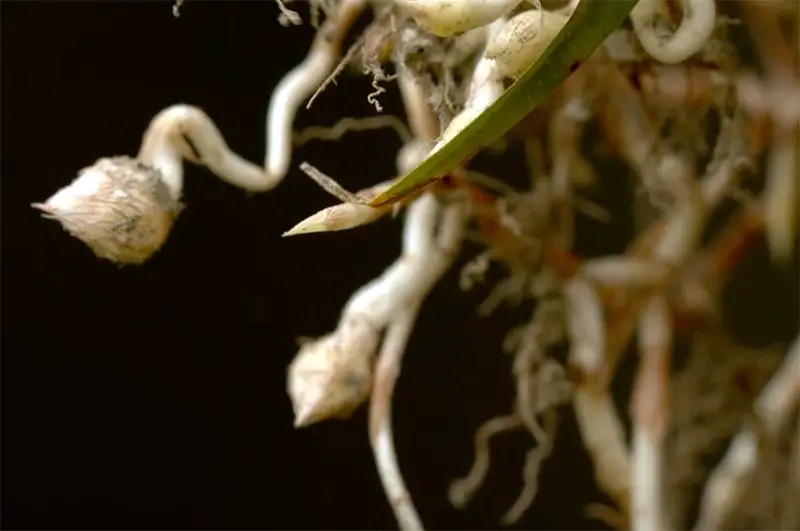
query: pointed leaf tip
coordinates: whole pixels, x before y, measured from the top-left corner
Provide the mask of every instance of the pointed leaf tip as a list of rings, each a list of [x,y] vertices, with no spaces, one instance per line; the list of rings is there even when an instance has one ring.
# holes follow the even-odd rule
[[[463,163],[485,146],[500,138],[525,116],[547,99],[553,91],[593,53],[613,31],[620,26],[639,0],[617,0],[613,1],[581,0],[569,20],[544,52],[500,98],[453,137],[436,148],[425,160],[388,189],[370,201],[369,205],[376,208],[389,206],[434,182]]]

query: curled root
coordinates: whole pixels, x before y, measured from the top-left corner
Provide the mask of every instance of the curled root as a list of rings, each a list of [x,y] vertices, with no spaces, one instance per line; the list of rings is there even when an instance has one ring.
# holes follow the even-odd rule
[[[677,29],[670,35],[665,35],[666,31],[661,27],[658,21],[662,12],[663,0],[641,0],[633,9],[630,16],[636,34],[642,46],[648,54],[659,61],[669,64],[677,64],[687,59],[699,51],[706,43],[715,27],[716,11],[714,0],[682,0],[683,18]]]
[[[464,508],[484,481],[490,467],[490,452],[489,443],[490,439],[502,433],[522,427],[522,420],[515,414],[493,418],[483,424],[477,431],[474,438],[475,458],[471,469],[465,477],[452,482],[448,493],[448,497],[452,505],[458,508]]]
[[[502,519],[504,525],[511,525],[517,522],[531,505],[538,491],[538,479],[542,464],[551,453],[553,446],[553,440],[557,423],[556,410],[548,410],[544,416],[544,426],[539,426],[532,433],[536,440],[537,446],[527,452],[523,472],[524,486],[522,491],[515,502]]]
[[[328,127],[320,126],[311,126],[295,134],[294,141],[295,146],[301,146],[313,140],[333,141],[341,139],[348,132],[370,131],[385,128],[390,128],[394,130],[404,143],[411,141],[412,137],[405,123],[397,117],[392,115],[380,115],[360,118],[347,117],[342,119],[332,126]]]

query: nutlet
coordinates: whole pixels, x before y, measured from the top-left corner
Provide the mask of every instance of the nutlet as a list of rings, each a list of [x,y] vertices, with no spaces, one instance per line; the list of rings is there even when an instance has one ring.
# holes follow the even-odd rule
[[[59,190],[44,203],[34,203],[33,207],[42,211],[44,216],[59,221],[65,230],[82,241],[99,257],[122,265],[143,263],[163,245],[180,210],[180,203],[171,195],[158,170],[133,158],[121,156],[110,158],[101,158],[92,166],[83,169],[71,184]]]
[[[509,19],[494,36],[485,50],[484,55],[487,59],[493,59],[496,63],[498,73],[505,77],[516,78],[523,74],[543,53],[565,25],[569,19],[563,14],[536,9],[532,9],[520,13]]]
[[[523,0],[395,0],[395,4],[405,11],[425,30],[439,37],[450,37],[489,24],[498,18],[503,16],[515,8]]]
[[[379,336],[371,325],[365,321],[346,318],[335,332],[303,345],[288,369],[287,389],[295,414],[295,427],[302,427],[331,418],[346,418],[368,398],[372,385],[372,359],[377,347]]]

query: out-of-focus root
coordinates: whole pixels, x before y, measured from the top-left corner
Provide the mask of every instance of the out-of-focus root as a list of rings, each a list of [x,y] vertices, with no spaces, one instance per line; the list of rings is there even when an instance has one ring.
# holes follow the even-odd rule
[[[668,405],[669,371],[671,344],[671,328],[669,312],[665,298],[658,294],[650,299],[641,316],[639,327],[640,343],[640,363],[632,402],[633,434],[633,453],[631,481],[631,501],[630,505],[631,529],[635,531],[667,531],[667,514],[664,506],[663,491],[664,486],[663,473],[664,462],[663,447],[668,421]]]
[[[415,262],[421,273],[409,281],[420,285],[415,297],[407,299],[386,294],[394,304],[401,304],[392,312],[377,363],[370,407],[369,432],[374,455],[382,483],[401,530],[406,531],[423,530],[422,525],[403,481],[395,454],[391,421],[391,403],[396,382],[401,370],[402,356],[422,301],[438,279],[450,265],[460,244],[466,212],[463,204],[455,201],[443,209],[441,224],[438,234],[434,237],[429,223],[436,219],[426,218],[425,223],[406,223],[404,237],[404,260]],[[369,309],[351,302],[345,310],[349,313],[362,313]],[[419,201],[437,203],[432,196],[426,194]],[[359,291],[361,298],[369,299],[370,289]],[[399,284],[389,282],[389,288],[402,289]],[[372,318],[380,318],[381,311],[371,312]],[[377,301],[371,305],[374,310],[380,307]],[[421,281],[425,277],[430,278],[429,282]],[[383,277],[386,281],[391,279],[389,275]],[[422,275],[422,270],[429,272]]]
[[[318,126],[311,126],[299,132],[294,135],[294,146],[301,146],[313,140],[333,141],[341,139],[346,133],[369,131],[386,128],[391,128],[406,143],[412,140],[412,136],[406,124],[396,116],[388,115],[379,115],[358,118],[348,117],[343,118],[330,127]]]
[[[383,487],[401,531],[422,531],[423,527],[404,482],[397,460],[393,438],[391,407],[392,398],[396,382],[399,375],[403,354],[419,310],[419,305],[414,305],[400,311],[389,325],[376,364],[374,384],[370,403],[369,420],[370,439],[376,464]]]
[[[758,428],[745,428],[733,439],[724,458],[712,473],[707,483],[702,496],[698,521],[694,527],[695,531],[710,531],[722,528],[746,489],[748,480],[759,465],[759,445],[767,438],[773,437],[787,421],[800,402],[800,338],[796,338],[784,360],[756,401],[754,408]]]
[[[600,489],[607,494],[621,507],[627,507],[630,482],[630,459],[623,426],[611,396],[607,392],[589,388],[582,389],[578,387],[575,392],[574,409],[584,444],[593,462],[595,479]]]
[[[628,503],[629,479],[629,452],[626,445],[623,428],[612,399],[602,383],[601,377],[605,370],[606,327],[603,317],[603,309],[592,285],[582,277],[576,276],[567,283],[564,290],[567,324],[570,342],[569,369],[575,387],[573,405],[581,436],[594,465],[595,478],[599,487],[605,492],[623,509]]]
[[[490,452],[489,443],[492,438],[499,434],[521,428],[523,423],[517,414],[493,418],[487,421],[476,431],[474,439],[475,455],[472,467],[465,477],[452,482],[448,492],[448,497],[452,505],[458,508],[463,508],[469,501],[483,482],[490,467]]]
[[[668,29],[660,27],[662,17],[666,10],[664,0],[641,0],[633,9],[630,16],[636,35],[646,52],[659,61],[669,64],[677,64],[687,59],[699,51],[705,45],[714,29],[716,21],[716,11],[715,0],[681,0],[683,14],[681,23],[671,36]]]
[[[524,488],[515,502],[502,518],[503,525],[512,525],[518,522],[535,499],[539,485],[539,476],[542,465],[553,450],[553,440],[555,435],[557,419],[555,410],[549,409],[542,415],[543,426],[537,425],[532,433],[536,441],[536,446],[527,452],[523,469]]]
[[[608,256],[588,260],[581,265],[581,273],[584,277],[598,284],[611,287],[637,290],[644,289],[654,289],[664,280],[670,269],[661,262],[645,260],[637,257],[619,256]]]
[[[764,192],[766,231],[768,245],[773,259],[779,263],[785,263],[791,260],[797,237],[797,221],[800,209],[800,126],[796,126],[794,130],[784,135],[771,147],[767,164],[766,188]]]

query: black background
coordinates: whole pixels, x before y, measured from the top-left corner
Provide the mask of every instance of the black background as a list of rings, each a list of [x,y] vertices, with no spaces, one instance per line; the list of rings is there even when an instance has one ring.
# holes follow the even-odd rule
[[[285,388],[285,370],[296,351],[297,336],[318,336],[331,330],[348,295],[381,271],[398,255],[400,223],[389,219],[355,231],[283,240],[279,235],[303,217],[335,202],[295,168],[307,159],[353,190],[391,177],[400,140],[389,130],[350,134],[337,144],[316,142],[296,151],[287,180],[269,194],[251,195],[222,183],[204,169],[189,167],[183,199],[187,205],[164,248],[143,266],[121,269],[95,258],[88,249],[28,207],[31,202],[44,200],[99,157],[135,153],[149,119],[163,107],[180,101],[200,106],[214,119],[232,148],[252,161],[262,161],[267,97],[281,76],[304,57],[314,31],[309,26],[281,28],[273,2],[188,2],[174,19],[170,2],[2,2],[2,515],[4,528],[322,528],[375,529],[395,526],[372,462],[363,407],[348,422],[331,421],[296,432]],[[473,309],[486,292],[461,293],[455,270],[440,283],[425,305],[410,345],[395,402],[396,442],[402,469],[422,518],[429,528],[495,528],[518,493],[527,435],[505,436],[496,441],[489,481],[465,511],[454,510],[445,498],[449,481],[470,469],[473,432],[486,419],[510,410],[513,390],[509,362],[500,345],[513,317],[505,310],[480,320]],[[546,464],[537,502],[517,528],[602,528],[581,516],[582,507],[598,498],[571,416],[565,414],[554,457]],[[796,301],[777,308],[772,302],[798,285],[784,271],[765,284],[741,283],[733,288],[738,312],[733,325],[755,342],[790,338],[797,319]],[[345,74],[298,118],[298,126],[335,123],[342,115],[373,116],[368,79]],[[583,255],[620,251],[631,234],[625,220],[584,232]],[[387,112],[403,113],[394,87],[381,99]],[[479,247],[467,246],[464,258],[474,256]]]

